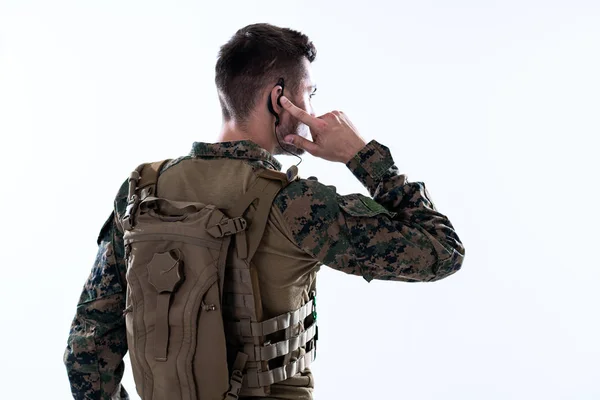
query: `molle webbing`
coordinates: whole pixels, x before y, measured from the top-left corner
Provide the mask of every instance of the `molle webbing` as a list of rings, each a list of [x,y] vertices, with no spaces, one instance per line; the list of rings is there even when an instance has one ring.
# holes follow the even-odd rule
[[[287,328],[300,322],[315,311],[314,302],[312,301],[292,312],[286,313],[262,322],[255,322],[243,321],[230,323],[226,323],[230,332],[242,336],[252,336],[259,337],[268,335]]]

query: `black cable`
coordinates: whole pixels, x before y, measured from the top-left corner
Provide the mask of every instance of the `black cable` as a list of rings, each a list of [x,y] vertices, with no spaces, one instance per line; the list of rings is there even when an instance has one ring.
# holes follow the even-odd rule
[[[275,125],[275,135],[278,142],[280,148],[290,154],[296,157],[301,160],[296,165],[297,168],[300,165],[303,160],[300,156],[284,148],[281,143],[279,139],[279,135],[277,133],[278,120],[276,120]]]

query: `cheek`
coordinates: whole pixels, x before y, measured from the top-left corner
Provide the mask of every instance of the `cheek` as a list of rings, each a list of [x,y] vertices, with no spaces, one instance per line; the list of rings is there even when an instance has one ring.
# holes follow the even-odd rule
[[[304,110],[312,116],[315,117],[314,108],[312,105],[312,100],[311,100],[309,95],[307,95],[304,100]]]
[[[309,100],[306,98],[302,98],[301,100],[300,98],[297,104],[296,103],[297,107],[298,107],[305,111],[307,111],[307,106],[311,105],[310,104]]]
[[[310,98],[307,94],[302,100],[302,102],[297,106],[299,107],[303,110],[309,114],[314,116],[314,111],[311,102]]]

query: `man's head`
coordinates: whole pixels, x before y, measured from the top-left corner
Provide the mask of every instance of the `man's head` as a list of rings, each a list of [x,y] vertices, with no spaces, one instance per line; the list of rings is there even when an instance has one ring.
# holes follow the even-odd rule
[[[279,140],[286,150],[299,154],[301,151],[283,142],[284,137],[291,134],[297,134],[308,138],[309,132],[306,126],[291,118],[276,102],[282,93],[282,88],[276,84],[283,78],[285,83],[283,94],[298,106],[312,114],[310,99],[316,90],[310,74],[310,65],[316,57],[316,49],[307,36],[299,32],[286,28],[281,28],[268,24],[253,24],[240,29],[220,50],[216,68],[216,75],[215,79],[221,104],[224,122],[229,123],[233,122],[239,128],[246,130],[253,126],[261,126],[260,122],[268,121],[271,128],[261,132],[253,132],[253,134],[264,134],[274,141],[275,154],[283,152],[273,136],[274,116],[268,112],[267,103],[270,97],[274,110],[280,117],[281,121],[276,130]]]

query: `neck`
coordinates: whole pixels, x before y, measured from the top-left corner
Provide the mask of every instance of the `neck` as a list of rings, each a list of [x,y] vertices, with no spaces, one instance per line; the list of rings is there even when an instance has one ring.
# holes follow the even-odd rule
[[[252,121],[247,126],[243,127],[238,124],[234,121],[223,122],[222,127],[217,139],[218,142],[222,142],[246,140],[252,141],[272,154],[275,149],[275,145],[272,136],[275,134],[269,135],[264,134],[267,132],[271,132],[273,130],[259,121]]]

